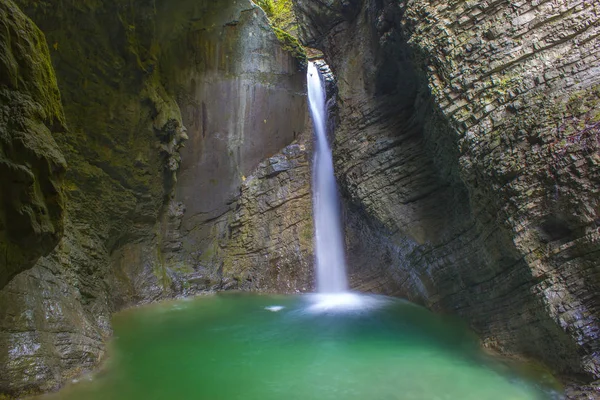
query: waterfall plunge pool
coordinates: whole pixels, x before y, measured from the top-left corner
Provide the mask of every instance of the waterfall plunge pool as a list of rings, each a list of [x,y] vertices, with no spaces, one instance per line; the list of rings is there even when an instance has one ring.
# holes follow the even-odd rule
[[[115,336],[111,343],[109,360],[102,371],[67,387],[57,393],[40,397],[47,400],[353,400],[529,400],[560,398],[549,375],[528,373],[524,368],[515,368],[482,352],[476,337],[457,321],[441,317],[409,302],[388,297],[352,294],[283,296],[234,293],[205,296],[187,300],[171,301],[128,310],[115,315],[113,322]]]

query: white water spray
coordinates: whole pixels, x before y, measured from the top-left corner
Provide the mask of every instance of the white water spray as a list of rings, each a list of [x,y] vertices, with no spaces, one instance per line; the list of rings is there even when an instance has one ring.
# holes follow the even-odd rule
[[[308,67],[307,80],[309,106],[316,138],[313,168],[313,206],[316,241],[317,287],[320,293],[340,293],[348,290],[345,261],[344,246],[340,217],[339,202],[335,178],[331,150],[328,142],[326,129],[327,115],[324,85],[317,66],[311,62]]]

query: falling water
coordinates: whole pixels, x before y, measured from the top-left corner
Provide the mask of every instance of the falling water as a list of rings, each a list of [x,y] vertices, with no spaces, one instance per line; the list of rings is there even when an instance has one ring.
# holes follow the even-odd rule
[[[326,128],[327,116],[324,85],[317,66],[311,62],[308,67],[307,82],[309,103],[315,134],[317,139],[315,147],[313,170],[313,205],[316,240],[317,288],[320,293],[337,293],[346,291],[348,287],[346,276],[344,245],[340,220],[339,202],[334,172],[332,156],[328,141]]]

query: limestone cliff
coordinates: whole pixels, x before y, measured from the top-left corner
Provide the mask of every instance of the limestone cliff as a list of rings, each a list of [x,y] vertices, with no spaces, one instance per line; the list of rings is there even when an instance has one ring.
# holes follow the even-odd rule
[[[313,228],[311,206],[309,155],[305,145],[295,143],[287,147],[280,153],[263,161],[252,174],[247,177],[241,186],[241,194],[239,200],[230,205],[230,209],[211,223],[210,241],[207,250],[197,252],[198,265],[215,268],[222,276],[223,288],[230,288],[287,293],[310,290],[314,287],[313,274]]]
[[[174,200],[183,211],[178,222],[165,230],[166,243],[164,249],[165,262],[173,268],[198,274],[214,285],[224,285],[230,288],[258,288],[266,290],[296,291],[296,279],[302,280],[301,288],[310,285],[307,264],[312,264],[311,240],[301,239],[297,232],[311,232],[308,164],[304,152],[298,153],[298,146],[259,166],[262,161],[273,156],[293,141],[299,139],[309,125],[304,87],[305,80],[300,61],[286,50],[290,43],[282,43],[270,27],[263,11],[250,3],[240,2],[234,7],[224,8],[222,4],[207,2],[191,30],[165,50],[163,58],[171,60],[165,74],[175,91],[190,138],[182,152],[182,163]],[[289,273],[291,281],[273,277],[283,269]],[[293,271],[299,265],[304,265],[301,273]],[[285,201],[288,196],[298,201]],[[268,168],[279,169],[274,174]],[[214,18],[199,17],[208,14]]]
[[[600,5],[578,0],[559,2],[372,1],[368,0],[314,2],[295,0],[305,43],[322,49],[338,79],[340,112],[334,152],[337,170],[346,197],[351,203],[348,223],[350,248],[375,249],[373,256],[383,267],[370,267],[368,259],[353,266],[354,278],[364,286],[402,295],[435,309],[454,312],[468,319],[487,345],[505,352],[529,356],[543,361],[560,374],[594,380],[600,378],[600,299],[598,295],[600,194],[599,117],[600,85],[599,60]],[[394,283],[369,282],[370,276],[388,276]]]
[[[310,229],[310,196],[288,178],[308,176],[308,161],[299,143],[281,151],[303,132],[306,121],[302,72],[296,57],[285,51],[261,10],[248,1],[219,2],[190,0],[126,2],[69,1],[65,2],[18,0],[19,7],[42,29],[46,38],[11,3],[1,19],[15,37],[0,37],[3,46],[14,46],[0,61],[12,69],[6,82],[2,71],[3,96],[22,96],[22,119],[8,122],[19,129],[1,130],[3,136],[30,131],[45,139],[44,144],[23,142],[24,150],[17,153],[3,143],[0,167],[8,159],[32,168],[22,186],[33,184],[20,198],[23,208],[33,203],[27,215],[39,225],[30,224],[36,236],[5,230],[5,211],[20,205],[2,191],[1,245],[7,237],[38,242],[27,263],[19,263],[19,269],[0,273],[0,282],[8,283],[0,292],[0,394],[55,389],[69,377],[97,365],[104,355],[105,341],[111,334],[110,314],[123,307],[168,297],[230,287],[281,289],[308,284],[309,278],[287,268],[282,259],[307,263],[311,258],[310,241],[290,240],[290,246],[282,239]],[[222,236],[212,238],[219,253],[219,259],[209,257],[210,251],[196,243],[196,229],[203,234],[216,231],[232,236],[225,243]],[[239,251],[251,245],[257,249],[253,262],[239,261]],[[48,56],[49,48],[64,108],[64,118]],[[249,238],[247,233],[265,225],[269,231],[259,238]],[[52,249],[57,247],[28,271],[12,276]],[[302,199],[299,203],[280,204],[288,193]],[[61,180],[67,159],[68,167],[64,176],[64,202],[61,196]],[[59,243],[64,206],[64,237]],[[37,74],[22,85],[19,77]],[[215,211],[227,216],[223,225]],[[38,71],[30,72],[32,58]],[[180,151],[189,135],[188,147]],[[24,194],[37,195],[31,201]]]

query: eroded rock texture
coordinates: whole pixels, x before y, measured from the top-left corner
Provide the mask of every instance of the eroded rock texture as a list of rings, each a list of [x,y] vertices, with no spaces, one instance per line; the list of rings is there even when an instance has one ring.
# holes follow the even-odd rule
[[[338,79],[340,111],[334,149],[337,169],[345,194],[354,208],[372,218],[371,222],[349,219],[351,250],[361,229],[376,250],[373,260],[382,260],[395,284],[387,284],[383,291],[401,294],[432,308],[451,311],[464,316],[481,335],[486,344],[503,351],[538,358],[561,374],[592,379],[600,377],[600,297],[598,291],[600,280],[600,205],[599,104],[600,6],[592,1],[543,2],[328,1],[319,3],[296,0],[305,42],[323,50]],[[356,280],[368,288],[369,275],[366,261],[352,269]]]
[[[105,338],[110,334],[109,317],[121,304],[121,294],[113,290],[115,277],[111,272],[111,254],[125,242],[152,238],[152,227],[160,213],[172,176],[166,167],[171,156],[160,149],[162,143],[177,142],[180,117],[174,101],[169,99],[158,79],[158,71],[152,68],[151,44],[137,42],[130,30],[133,23],[132,10],[120,9],[94,2],[61,3],[21,1],[20,6],[46,33],[70,132],[55,138],[69,165],[65,177],[66,212],[65,235],[54,251],[41,259],[32,269],[13,278],[0,293],[0,377],[0,391],[15,393],[23,390],[54,389],[66,376],[95,365],[103,355]],[[46,41],[40,33],[40,48]],[[37,57],[36,48],[27,57]],[[140,10],[140,18],[151,15]],[[27,65],[37,65],[29,58]]]
[[[252,175],[248,176],[242,184],[240,198],[230,206],[230,210],[212,222],[210,246],[206,249],[197,253],[197,264],[215,268],[222,276],[224,288],[236,288],[286,293],[310,290],[313,286],[313,228],[311,206],[309,155],[304,144],[295,144],[285,147],[282,152],[261,163]]]
[[[0,290],[18,273],[32,267],[39,257],[48,253],[56,246],[63,233],[64,203],[62,181],[66,163],[53,137],[65,134],[65,121],[59,93],[44,36],[31,20],[24,15],[12,1],[0,3]]]
[[[65,166],[60,151],[69,164],[65,177],[66,211],[65,234],[54,251],[39,260],[32,269],[15,276],[0,292],[0,394],[56,389],[66,378],[97,365],[104,355],[106,339],[111,335],[110,314],[127,306],[164,298],[226,287],[247,287],[238,282],[252,281],[260,263],[273,269],[273,275],[263,279],[261,285],[292,290],[285,277],[300,285],[308,280],[291,269],[280,272],[277,257],[270,252],[279,248],[283,260],[289,251],[299,258],[310,256],[306,241],[289,248],[283,240],[311,223],[303,204],[311,204],[305,190],[284,177],[304,176],[308,170],[305,153],[298,144],[276,155],[304,130],[303,72],[297,72],[297,60],[282,49],[262,11],[248,1],[213,2],[196,0],[124,2],[70,1],[64,2],[19,0],[20,7],[44,31],[58,80],[69,133],[55,136],[59,148],[32,166],[47,165],[50,172],[35,178],[45,188],[57,183]],[[216,213],[201,228],[231,234],[220,259],[213,262],[199,245],[181,246],[190,229],[183,229],[208,203],[210,212],[230,210],[222,231]],[[23,119],[46,136],[65,130],[56,86],[43,86],[49,98],[37,95]],[[45,199],[48,211],[42,225],[49,246],[60,238],[60,195]],[[44,39],[31,23],[23,25],[34,36],[14,39],[40,47],[25,57],[47,56]],[[239,252],[254,245],[256,258],[240,267]],[[249,239],[247,233],[259,228],[264,227],[274,236]],[[42,57],[39,66],[52,85],[51,65]],[[301,199],[299,203],[279,204],[289,194]],[[18,82],[7,82],[6,96],[12,95]],[[37,87],[19,86],[22,97]],[[189,134],[188,149],[179,154]],[[180,165],[184,166],[180,181],[176,180]],[[196,259],[200,249],[207,261]],[[45,108],[53,98],[56,108]],[[44,144],[52,149],[51,139]],[[11,279],[2,272],[1,279]]]
[[[305,151],[296,146],[272,158],[283,148],[299,137],[309,127],[304,86],[305,78],[298,61],[283,49],[269,25],[262,10],[248,2],[238,2],[226,9],[214,2],[208,2],[199,9],[192,29],[165,52],[169,67],[166,74],[174,88],[190,138],[182,152],[182,164],[174,200],[183,211],[179,223],[166,230],[165,260],[174,269],[201,272],[207,281],[217,284],[222,280],[225,287],[291,291],[309,285],[310,236],[312,232],[310,217],[309,175]],[[181,64],[190,66],[182,71]],[[268,158],[266,165],[258,163]]]

